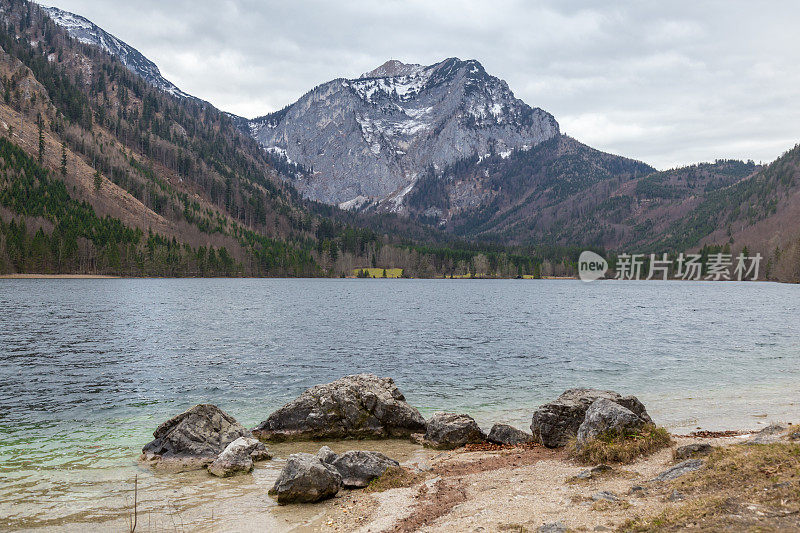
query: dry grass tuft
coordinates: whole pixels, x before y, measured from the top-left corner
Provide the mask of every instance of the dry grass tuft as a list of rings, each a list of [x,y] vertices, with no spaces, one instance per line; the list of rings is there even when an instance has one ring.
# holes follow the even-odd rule
[[[498,525],[498,530],[502,532],[517,533],[528,533],[531,531],[521,524],[511,523],[504,523]]]
[[[621,434],[617,433],[608,433],[590,441],[581,447],[577,447],[577,441],[572,439],[567,448],[567,452],[570,457],[586,464],[615,463],[629,463],[637,459],[651,454],[660,449],[670,446],[672,442],[669,432],[664,428],[649,424],[637,432]]]
[[[366,492],[382,492],[386,490],[413,486],[424,479],[424,475],[419,473],[415,473],[406,468],[400,467],[390,467],[378,478],[372,480],[364,490]]]
[[[743,531],[747,530],[782,531],[800,530],[800,445],[784,443],[750,446],[737,445],[716,449],[708,456],[705,468],[682,477],[666,486],[665,491],[675,487],[688,496],[685,503],[672,505],[654,516],[634,518],[623,526],[623,531],[676,531],[690,528],[697,531]]]

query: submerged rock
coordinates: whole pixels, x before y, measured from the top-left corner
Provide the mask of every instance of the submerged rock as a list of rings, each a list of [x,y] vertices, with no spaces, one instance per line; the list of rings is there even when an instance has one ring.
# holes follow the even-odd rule
[[[378,452],[370,451],[349,451],[338,456],[331,464],[338,472],[342,478],[342,485],[347,488],[362,488],[367,486],[372,480],[381,476],[389,467],[398,467],[399,463],[383,454]]]
[[[596,400],[603,398],[618,404],[637,415],[647,423],[653,423],[643,404],[634,396],[623,396],[613,391],[579,388],[569,389],[563,393],[554,401],[540,406],[534,413],[532,417],[531,430],[535,441],[550,447],[556,447],[565,446],[571,438],[576,436],[588,409]]]
[[[342,480],[341,476],[333,466],[324,462],[315,455],[305,453],[291,454],[269,493],[277,498],[278,504],[301,503],[312,503],[335,496],[340,489]]]
[[[216,406],[209,404],[199,404],[174,417],[160,425],[153,434],[154,440],[143,447],[142,459],[158,462],[166,462],[184,467],[203,467],[214,461],[230,443],[241,437],[250,436],[250,432],[229,415]]]
[[[677,464],[674,466],[664,471],[654,478],[652,481],[658,482],[673,480],[686,474],[700,469],[704,465],[704,461],[700,459],[690,459]]]
[[[240,437],[229,444],[224,450],[213,462],[208,468],[209,472],[214,475],[220,477],[227,477],[242,473],[248,473],[254,469],[254,461],[265,460],[271,458],[270,454],[264,444],[252,437]]]
[[[579,447],[602,434],[611,432],[620,434],[641,429],[646,421],[630,410],[608,399],[601,398],[594,401],[586,412],[584,420],[579,427],[577,435],[577,442]]]
[[[391,378],[380,378],[371,374],[359,374],[344,377],[329,384],[318,385],[307,390],[299,397],[273,413],[253,430],[253,434],[262,440],[292,440],[334,438],[370,438],[409,437],[412,433],[425,431],[425,421],[418,410],[409,405]]]
[[[484,442],[486,438],[473,418],[467,415],[450,413],[437,413],[428,422],[425,437],[425,445],[440,449],[454,449],[470,443],[477,443]]]
[[[674,459],[680,461],[696,457],[708,455],[713,451],[713,447],[709,444],[705,443],[696,443],[677,447],[674,453]]]
[[[251,471],[253,467],[253,463],[268,460],[273,458],[266,446],[257,439],[250,437],[241,437],[228,445],[225,449],[209,467],[209,471],[213,474],[222,477],[229,476],[244,471]]]
[[[506,424],[494,424],[491,429],[487,439],[491,443],[503,445],[517,445],[527,443],[533,441],[533,436],[523,431]]]

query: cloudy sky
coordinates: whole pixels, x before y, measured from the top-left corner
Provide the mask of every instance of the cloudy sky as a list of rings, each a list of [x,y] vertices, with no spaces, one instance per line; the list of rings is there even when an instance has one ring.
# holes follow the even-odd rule
[[[600,149],[640,159],[660,168],[728,157],[770,161],[800,141],[800,8],[795,1],[633,1],[627,2],[494,0],[490,2],[410,0],[357,1],[157,0],[43,0],[44,5],[53,5],[86,17],[134,47],[158,64],[164,75],[182,89],[230,112],[252,117],[282,108],[316,85],[338,77],[355,77],[391,58],[427,65],[448,57],[479,60],[489,73],[506,80],[519,99],[553,113],[565,133]]]

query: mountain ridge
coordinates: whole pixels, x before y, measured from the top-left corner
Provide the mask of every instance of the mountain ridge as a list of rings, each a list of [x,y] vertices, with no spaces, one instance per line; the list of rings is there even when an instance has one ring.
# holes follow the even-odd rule
[[[400,194],[428,165],[443,166],[476,153],[488,153],[495,149],[504,151],[525,146],[533,146],[559,133],[558,124],[550,114],[538,108],[533,108],[515,97],[504,81],[487,74],[478,61],[449,58],[432,65],[407,65],[393,59],[358,78],[338,78],[317,86],[285,109],[248,121],[249,131],[266,149],[283,154],[288,159],[315,170],[293,184],[306,196],[329,203],[340,204],[360,198],[381,199]]]
[[[97,46],[119,59],[130,70],[155,87],[171,95],[185,98],[196,99],[195,97],[183,91],[170,81],[163,77],[157,65],[142,54],[138,50],[104,30],[88,19],[79,15],[55,7],[41,6],[53,22],[62,27],[73,37],[84,43]]]

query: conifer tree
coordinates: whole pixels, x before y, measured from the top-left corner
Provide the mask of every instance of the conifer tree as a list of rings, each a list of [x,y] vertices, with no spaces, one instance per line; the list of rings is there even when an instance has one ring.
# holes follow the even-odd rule
[[[61,149],[62,149],[61,158],[61,168],[60,168],[62,176],[66,176],[67,174],[67,159],[66,146],[64,142],[62,142]]]
[[[45,147],[45,141],[43,131],[43,120],[41,114],[38,114],[37,120],[38,132],[38,160],[39,164],[43,163]]]

